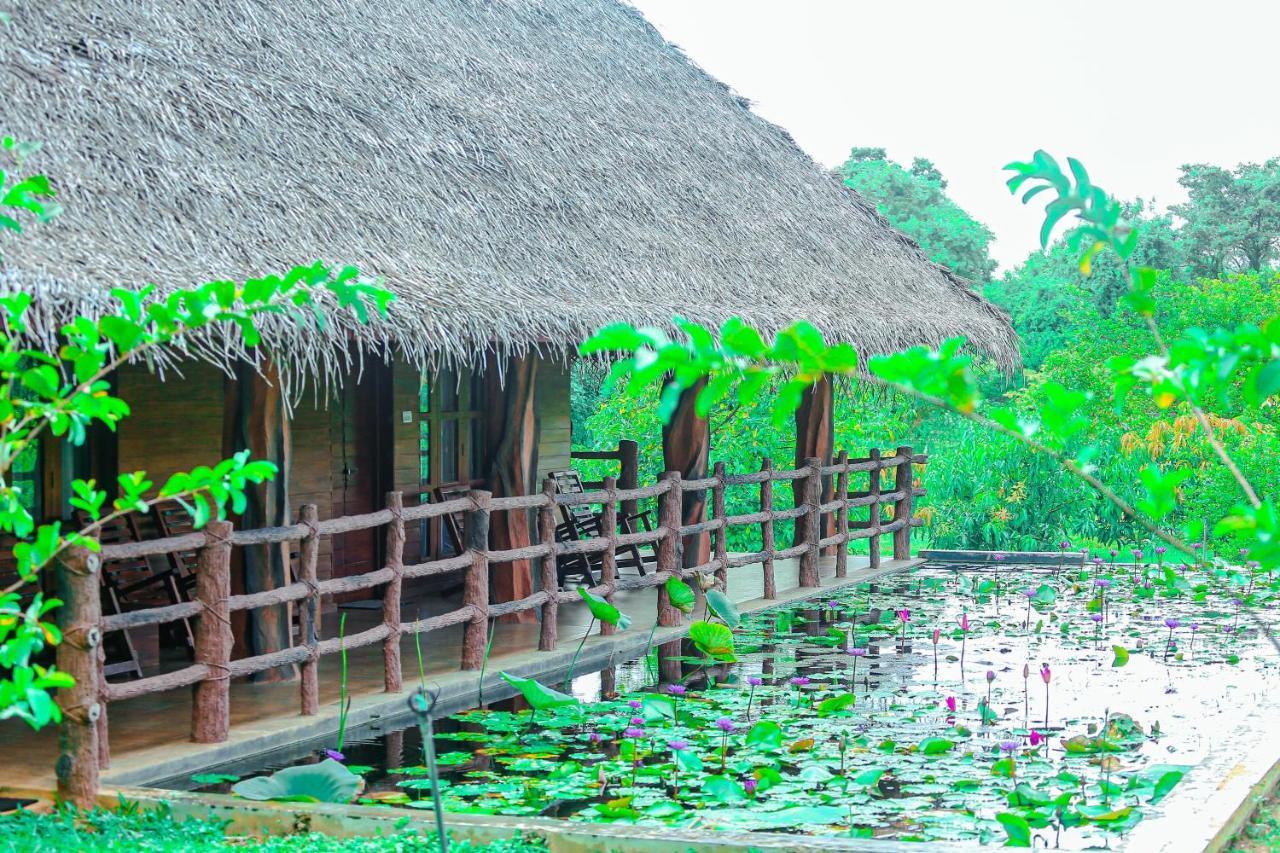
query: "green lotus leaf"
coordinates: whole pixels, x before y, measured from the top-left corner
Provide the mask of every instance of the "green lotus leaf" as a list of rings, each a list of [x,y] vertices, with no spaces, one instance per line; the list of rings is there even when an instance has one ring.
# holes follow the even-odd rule
[[[688,636],[698,650],[708,657],[721,662],[732,663],[737,661],[732,632],[726,625],[699,620],[690,625]]]
[[[748,798],[744,788],[737,782],[724,776],[716,775],[705,778],[702,787],[704,793],[721,803],[743,802]]]
[[[591,593],[584,587],[578,587],[578,591],[594,618],[603,623],[615,626],[620,630],[625,630],[632,624],[629,616],[623,613],[619,609],[604,598]]]
[[[820,716],[829,716],[846,711],[854,706],[856,702],[856,694],[847,692],[827,698],[818,703],[817,710]]]
[[[686,614],[691,613],[695,605],[696,597],[692,588],[680,578],[673,576],[668,579],[664,585],[670,604],[677,609]]]
[[[1113,657],[1112,667],[1117,668],[1125,666],[1129,661],[1130,657],[1130,653],[1126,647],[1119,645],[1113,645],[1114,659]]]
[[[918,749],[921,754],[928,755],[936,755],[944,753],[954,748],[955,742],[949,739],[940,737],[929,737],[920,742]]]
[[[1019,815],[1005,812],[999,814],[995,817],[1004,829],[1008,837],[1006,846],[1015,847],[1031,847],[1031,832],[1029,823],[1025,818]]]
[[[274,800],[280,801],[339,803],[348,803],[352,801],[362,786],[363,780],[337,761],[330,758],[315,764],[307,764],[288,767],[267,776],[258,776],[239,782],[232,787],[233,793],[245,799],[260,801]]]
[[[546,710],[580,704],[578,700],[574,697],[543,685],[535,680],[511,675],[501,671],[500,676],[511,685],[517,689],[535,711]]]
[[[731,599],[723,592],[717,589],[711,589],[706,592],[705,596],[708,608],[731,629],[737,628],[741,622],[742,618],[737,608]]]
[[[779,724],[771,720],[760,720],[748,731],[745,741],[746,745],[768,749],[774,749],[781,748],[783,740],[783,731]]]

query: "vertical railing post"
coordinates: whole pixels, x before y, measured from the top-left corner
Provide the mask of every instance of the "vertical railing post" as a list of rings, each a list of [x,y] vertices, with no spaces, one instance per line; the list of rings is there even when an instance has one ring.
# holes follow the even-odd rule
[[[603,488],[606,493],[600,518],[600,532],[606,543],[606,548],[601,554],[602,563],[601,570],[601,582],[608,590],[605,595],[606,600],[613,602],[612,586],[616,583],[616,541],[618,526],[617,517],[618,513],[617,502],[617,480],[613,477],[604,477]],[[615,633],[615,626],[602,621],[600,628],[600,635],[609,635]]]
[[[669,486],[659,499],[659,525],[665,533],[658,542],[657,553],[657,570],[680,578],[682,569],[680,528],[682,521],[682,474],[678,471],[668,471],[661,476]],[[659,585],[658,590],[658,624],[663,627],[681,625],[681,612],[671,604],[665,585]]]
[[[760,509],[765,515],[761,525],[762,544],[763,598],[772,599],[777,597],[774,559],[775,543],[774,529],[773,482],[772,460],[767,457],[762,460],[761,470],[765,477],[760,486]]]
[[[199,743],[222,743],[228,738],[230,721],[230,682],[229,665],[233,641],[229,607],[231,542],[232,524],[226,521],[214,520],[205,527],[206,544],[198,550],[194,599],[202,606],[195,628],[194,662],[208,666],[208,676],[194,686],[192,710],[192,741]]]
[[[618,489],[626,490],[637,489],[639,474],[639,446],[637,441],[626,439],[621,439],[618,445],[618,452],[620,464],[620,472],[617,482]],[[622,502],[619,511],[623,518],[633,518],[638,512],[638,501],[631,499]]]
[[[317,530],[318,512],[315,504],[306,504],[301,507],[300,522],[308,531],[300,543],[299,581],[309,588],[309,594],[299,608],[299,641],[308,648],[309,656],[302,663],[300,669],[301,705],[300,713],[305,716],[318,714],[319,702],[318,668],[319,656],[318,647],[320,627],[321,600],[317,582],[317,570],[320,540]]]
[[[102,711],[99,649],[102,643],[101,620],[101,558],[82,546],[70,549],[55,569],[58,596],[64,603],[57,613],[63,637],[56,654],[57,668],[76,680],[74,686],[57,690],[56,699],[62,714],[59,741],[59,757],[55,765],[58,800],[86,809],[95,807],[100,777],[98,720]]]
[[[463,601],[474,611],[471,620],[467,622],[463,640],[461,668],[465,670],[479,669],[482,665],[487,641],[489,594],[489,575],[488,548],[491,492],[473,489],[468,495],[474,507],[466,512],[464,524],[467,552],[472,559],[466,571]]]
[[[403,516],[403,494],[399,491],[391,491],[386,494],[386,504],[392,515],[385,534],[385,551],[387,568],[391,569],[392,577],[384,589],[383,604],[383,623],[389,631],[384,641],[384,686],[387,693],[397,693],[403,690],[403,679],[401,659],[401,604],[404,566],[403,559],[406,534]]]
[[[868,525],[872,533],[868,539],[869,547],[869,567],[874,570],[880,568],[881,560],[880,530],[882,521],[880,497],[882,490],[882,466],[881,452],[878,447],[869,450],[869,459],[873,466],[870,472],[868,495],[870,499],[868,519]]]
[[[910,558],[911,519],[913,514],[914,490],[913,482],[912,447],[903,446],[896,449],[896,456],[904,461],[896,467],[895,489],[900,495],[894,505],[893,520],[903,522],[893,533],[894,560],[905,560]]]
[[[713,475],[715,482],[712,491],[712,518],[719,521],[721,526],[714,532],[713,558],[716,562],[715,577],[727,593],[727,522],[725,486],[726,468],[724,462],[716,462],[713,467]]]
[[[849,546],[849,489],[848,452],[842,449],[836,458],[838,469],[836,480],[835,499],[838,504],[836,523],[837,544],[835,550],[835,575],[839,578],[847,577],[847,562]]]
[[[806,475],[799,482],[801,489],[802,500],[807,509],[805,516],[804,542],[807,549],[800,555],[798,585],[803,588],[820,586],[819,575],[820,541],[822,537],[821,507],[822,483],[821,460],[815,457],[805,459]]]
[[[549,477],[544,479],[542,492],[543,502],[539,509],[539,542],[549,547],[549,552],[541,560],[541,589],[547,596],[542,606],[539,642],[539,649],[543,651],[554,651],[557,640],[558,602],[559,583],[556,548],[557,506],[555,501],[556,489],[554,480]]]

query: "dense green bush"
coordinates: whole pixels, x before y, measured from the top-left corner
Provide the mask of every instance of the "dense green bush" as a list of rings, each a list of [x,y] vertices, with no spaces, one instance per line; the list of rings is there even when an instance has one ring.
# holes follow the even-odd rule
[[[300,850],[309,853],[394,853],[405,850],[426,853],[438,849],[434,834],[424,835],[408,829],[385,836],[338,838],[313,832],[261,839],[226,834],[226,822],[214,819],[176,819],[168,808],[144,809],[128,806],[115,810],[98,810],[82,814],[67,810],[44,815],[23,811],[0,815],[0,850],[28,853],[75,851],[81,853],[145,853],[179,851],[214,851],[234,847],[281,853]],[[516,835],[511,839],[480,846],[451,839],[450,853],[533,853],[546,850],[545,842]]]

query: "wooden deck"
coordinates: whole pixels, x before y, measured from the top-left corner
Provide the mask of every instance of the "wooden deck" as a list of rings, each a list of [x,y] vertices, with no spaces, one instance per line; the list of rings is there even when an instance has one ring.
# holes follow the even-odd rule
[[[319,735],[334,729],[339,697],[338,658],[323,658],[320,667],[321,709],[317,716],[301,717],[298,681],[263,684],[236,682],[231,687],[231,738],[224,744],[196,744],[189,741],[192,699],[188,688],[123,701],[109,706],[112,764],[103,774],[103,784],[141,784]],[[536,652],[539,625],[498,623],[485,681],[504,668],[527,672],[568,660],[591,619],[584,605],[572,604],[561,606],[559,643],[555,652]],[[36,733],[17,720],[0,721],[0,777],[8,787],[46,789],[53,785],[57,742],[56,726]],[[634,620],[630,630],[614,637],[589,639],[578,671],[586,672],[591,661],[626,659],[642,648],[656,617],[656,595],[652,588],[619,592],[615,603]],[[376,644],[349,653],[349,689],[353,698],[350,726],[403,709],[403,699],[383,692],[382,648]],[[469,684],[469,690],[475,690],[477,673],[457,671],[463,625],[426,634],[421,650],[427,679],[443,686]],[[731,571],[729,594],[748,612],[815,593],[797,588],[798,564],[791,560],[776,563],[779,594],[774,601],[763,600],[760,571]],[[866,557],[850,556],[848,579],[835,579],[833,561],[824,557],[820,567],[823,588],[860,581],[868,576]],[[457,608],[457,598],[437,596],[419,601],[405,600],[405,617],[427,616]],[[348,633],[376,624],[381,617],[380,610],[345,609]],[[408,687],[418,682],[417,660],[412,638],[406,637],[401,648],[405,683]],[[877,574],[900,570],[919,561],[885,561]],[[655,643],[683,633],[682,628],[659,629]],[[326,635],[336,634],[337,618],[325,620]]]

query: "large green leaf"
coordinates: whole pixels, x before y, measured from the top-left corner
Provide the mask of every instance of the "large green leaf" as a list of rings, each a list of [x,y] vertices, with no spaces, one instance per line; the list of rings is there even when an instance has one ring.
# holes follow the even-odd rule
[[[361,777],[351,772],[337,760],[327,759],[321,763],[299,765],[283,769],[268,776],[260,776],[237,782],[231,790],[240,797],[251,800],[279,800],[303,802],[349,803],[354,799],[362,784]]]
[[[721,803],[743,802],[748,798],[742,786],[737,782],[724,776],[717,775],[706,778],[703,783],[702,790],[709,796]]]
[[[616,627],[620,630],[625,630],[630,626],[631,620],[629,616],[623,613],[615,606],[605,599],[590,592],[584,587],[578,587],[578,592],[585,602],[592,615],[599,621]]]
[[[546,710],[573,705],[578,705],[579,701],[574,697],[543,685],[535,680],[511,675],[501,671],[500,676],[519,691],[534,710]]]
[[[1019,815],[1007,812],[998,814],[996,818],[1006,832],[1008,839],[1005,846],[1014,847],[1031,847],[1030,825],[1026,819]]]
[[[950,750],[955,747],[955,742],[949,739],[940,737],[929,737],[920,742],[918,749],[920,753],[926,755],[936,755],[941,754]]]
[[[783,740],[783,731],[779,724],[771,720],[759,720],[748,732],[746,738],[746,745],[770,749],[780,748]]]
[[[847,692],[824,699],[818,703],[817,709],[819,716],[828,716],[845,711],[853,707],[856,701],[856,694]]]
[[[732,600],[723,592],[717,589],[709,589],[705,595],[708,608],[731,629],[737,628],[741,621],[741,615]]]
[[[706,656],[718,661],[730,663],[736,662],[733,636],[731,631],[726,625],[699,620],[691,624],[689,630],[689,637],[697,649]]]
[[[692,612],[696,599],[695,593],[689,585],[678,577],[673,576],[666,581],[665,587],[670,605],[687,614]]]

